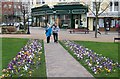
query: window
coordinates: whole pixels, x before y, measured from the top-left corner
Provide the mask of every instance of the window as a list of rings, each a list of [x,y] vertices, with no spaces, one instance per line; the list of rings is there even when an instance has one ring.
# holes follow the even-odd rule
[[[111,27],[115,27],[115,20],[113,18],[111,21]]]
[[[104,19],[99,19],[99,25],[100,27],[104,27]]]
[[[118,9],[118,2],[114,2],[114,11],[118,11],[119,7]]]
[[[113,3],[111,1],[110,3],[110,11],[112,11],[112,7]]]
[[[96,11],[96,6],[94,1],[93,4],[93,11]]]
[[[15,4],[14,6],[15,10],[17,8]]]
[[[45,4],[45,1],[42,1],[42,4]]]
[[[5,5],[2,7],[6,8],[7,6],[7,4],[3,4]]]
[[[99,8],[100,11],[100,7],[99,7],[101,3],[102,2],[93,2],[93,11],[96,11],[96,8]]]
[[[13,6],[9,4],[9,8],[11,8]]]
[[[19,4],[18,9],[20,9],[21,8]]]

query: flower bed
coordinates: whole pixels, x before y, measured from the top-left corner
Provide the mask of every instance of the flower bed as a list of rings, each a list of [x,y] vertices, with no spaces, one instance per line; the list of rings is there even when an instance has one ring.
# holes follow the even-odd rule
[[[63,44],[69,49],[71,50],[69,51],[73,51],[74,55],[76,56],[78,60],[82,61],[84,65],[88,67],[88,70],[89,68],[94,75],[103,73],[107,75],[108,75],[113,72],[117,72],[118,70],[119,68],[120,70],[120,64],[117,63],[119,62],[116,62],[107,57],[103,56],[101,55],[103,54],[98,54],[94,52],[94,51],[84,47],[84,46],[79,45],[71,41],[66,40],[62,41],[62,43]]]
[[[42,47],[42,45],[40,40],[35,39],[35,40],[32,39],[28,41],[26,45],[22,48],[20,52],[18,52],[18,54],[13,58],[14,59],[10,61],[7,67],[7,68],[2,70],[3,74],[2,77],[19,77],[24,76],[22,77],[27,77],[31,76],[33,71],[38,68],[41,64],[41,57],[42,51],[41,53]]]

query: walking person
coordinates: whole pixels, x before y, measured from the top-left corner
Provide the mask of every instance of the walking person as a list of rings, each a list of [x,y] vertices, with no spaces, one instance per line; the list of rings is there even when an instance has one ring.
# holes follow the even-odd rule
[[[97,31],[101,36],[101,32],[99,30],[99,25],[97,25]]]
[[[59,25],[58,27],[56,23],[55,23],[52,28],[54,40],[55,43],[58,43],[58,33],[60,29],[59,30]]]
[[[52,29],[49,23],[48,22],[45,30],[45,32],[47,39],[47,43],[51,42],[50,41],[50,38],[52,33]]]

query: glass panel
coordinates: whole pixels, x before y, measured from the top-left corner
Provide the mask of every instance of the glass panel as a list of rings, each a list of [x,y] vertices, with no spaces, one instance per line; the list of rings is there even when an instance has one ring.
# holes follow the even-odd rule
[[[70,15],[59,15],[59,16],[58,20],[59,18],[59,23],[58,23],[60,27],[66,28],[70,26]]]
[[[110,11],[112,11],[112,2],[110,2]]]
[[[113,20],[115,19],[111,20],[111,27],[115,27],[115,20]]]
[[[118,11],[118,2],[114,2],[114,11]]]
[[[95,2],[93,2],[93,11],[95,11],[95,6],[96,8],[95,3]]]
[[[104,19],[99,19],[99,25],[100,27],[104,27]]]

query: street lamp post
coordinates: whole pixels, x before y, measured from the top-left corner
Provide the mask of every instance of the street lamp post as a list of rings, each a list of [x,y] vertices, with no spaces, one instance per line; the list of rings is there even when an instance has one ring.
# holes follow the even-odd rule
[[[29,26],[30,24],[29,23],[30,19],[29,18],[29,14],[28,17],[28,26],[27,31],[28,29],[27,34],[30,34],[30,30]]]

